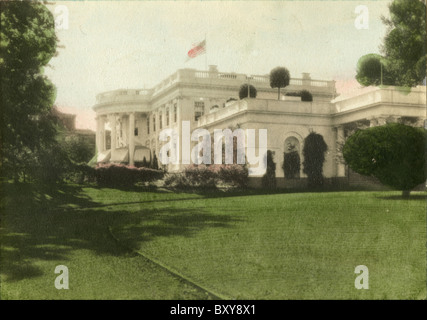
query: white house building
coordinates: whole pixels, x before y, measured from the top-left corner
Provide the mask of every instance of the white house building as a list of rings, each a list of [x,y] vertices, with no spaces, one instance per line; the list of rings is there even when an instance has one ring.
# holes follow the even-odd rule
[[[235,128],[260,130],[267,129],[267,148],[273,151],[277,177],[284,177],[282,166],[285,152],[290,144],[299,152],[302,164],[302,151],[304,138],[312,131],[321,134],[328,146],[324,170],[324,177],[345,177],[347,170],[340,159],[340,146],[347,136],[357,128],[381,125],[391,122],[400,122],[422,127],[426,116],[426,86],[419,86],[408,91],[393,87],[374,88],[370,91],[348,98],[338,98],[334,81],[314,80],[306,72],[299,78],[291,78],[289,86],[281,90],[280,100],[277,99],[277,89],[271,89],[268,75],[254,75],[249,77],[243,74],[219,72],[216,66],[210,66],[208,71],[200,71],[193,69],[180,69],[151,89],[115,90],[98,94],[96,105],[92,108],[96,111],[97,126],[96,141],[98,163],[113,162],[137,165],[145,159],[149,162],[155,152],[158,157],[160,149],[165,142],[159,141],[159,132],[167,127],[181,133],[183,121],[190,121],[191,131],[200,128],[207,129],[210,133],[215,129]],[[257,98],[246,98],[238,101],[239,86],[248,82],[257,88]],[[286,96],[286,93],[299,91],[305,89],[313,95],[313,101],[305,102],[297,97]],[[168,171],[181,170],[182,164],[169,164]],[[178,160],[182,157],[182,149],[180,145]],[[301,167],[300,177],[304,177]]]

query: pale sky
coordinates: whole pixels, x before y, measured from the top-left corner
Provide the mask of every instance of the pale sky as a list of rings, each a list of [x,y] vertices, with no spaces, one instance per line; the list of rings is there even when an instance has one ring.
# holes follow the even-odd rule
[[[58,49],[59,55],[50,61],[51,68],[46,68],[46,74],[57,87],[57,105],[67,112],[78,114],[77,127],[94,129],[94,114],[91,109],[99,92],[123,88],[150,88],[182,67],[204,70],[206,63],[218,66],[219,71],[249,74],[267,74],[276,66],[288,67],[291,77],[300,78],[302,72],[309,72],[314,79],[336,80],[339,93],[358,86],[354,79],[357,62],[360,56],[369,53],[379,53],[379,47],[387,29],[380,19],[381,15],[388,16],[388,5],[391,1],[149,1],[138,1],[57,1],[49,7],[53,13],[57,7],[63,5],[68,11],[68,29],[57,29],[57,35],[63,48]],[[193,44],[206,38],[207,54],[186,62],[186,54]],[[368,29],[357,29],[354,22],[359,15],[354,11],[358,5],[365,5],[369,12]],[[63,11],[56,11],[57,18]]]

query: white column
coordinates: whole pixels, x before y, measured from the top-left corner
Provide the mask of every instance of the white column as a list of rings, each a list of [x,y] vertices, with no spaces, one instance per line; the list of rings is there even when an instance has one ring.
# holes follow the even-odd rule
[[[128,136],[128,140],[129,160],[129,165],[133,166],[134,164],[134,157],[135,143],[134,139],[135,133],[134,134],[135,128],[135,117],[134,113],[130,113],[128,118],[129,120],[128,128],[129,128]]]
[[[343,145],[345,140],[344,128],[341,124],[341,126],[336,127],[337,133],[337,144],[339,144]],[[338,162],[337,165],[337,177],[344,177],[345,175],[345,164],[341,162]],[[342,151],[340,151],[341,153],[341,159],[342,157]]]
[[[100,118],[99,116],[99,121],[97,127],[97,128],[99,131],[99,143],[98,152],[103,152],[105,149],[105,117],[101,116]]]
[[[105,126],[105,122],[108,120],[106,116],[103,116],[103,123],[101,135],[102,135],[102,147],[104,151],[107,149],[107,142]]]
[[[96,149],[98,153],[102,152],[102,148],[101,139],[102,133],[101,122],[101,117],[99,116],[97,116],[96,121],[97,119],[96,137]]]
[[[99,153],[103,152],[106,148],[105,147],[105,127],[104,129],[105,123],[105,117],[103,116],[99,116],[96,118],[97,122],[96,140],[96,144],[97,152]]]
[[[117,142],[116,125],[117,125],[116,120],[116,114],[112,114],[110,117],[111,135],[111,159],[114,159],[115,150],[117,146]]]

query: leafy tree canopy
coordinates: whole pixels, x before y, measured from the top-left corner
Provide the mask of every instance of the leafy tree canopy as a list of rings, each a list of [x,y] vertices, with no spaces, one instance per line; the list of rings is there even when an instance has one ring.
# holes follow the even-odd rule
[[[270,84],[271,88],[278,88],[278,99],[280,99],[280,88],[283,88],[289,85],[290,81],[290,74],[288,69],[284,67],[277,67],[273,69],[272,69],[270,73]]]
[[[388,28],[381,47],[382,56],[371,54],[362,57],[358,63],[358,72],[356,78],[362,85],[376,85],[380,84],[381,70],[380,72],[381,61],[383,66],[383,84],[412,87],[422,83],[426,76],[426,8],[425,1],[415,0],[395,0],[389,5],[390,17],[388,18],[382,17],[383,22]]]
[[[242,99],[247,98],[248,96],[248,84],[242,84],[239,90],[239,98]],[[253,85],[249,85],[249,94],[250,98],[256,98],[257,94],[257,90]]]
[[[36,154],[54,143],[56,131],[52,115],[50,111],[55,98],[55,88],[49,80],[42,74],[43,68],[55,54],[57,40],[54,27],[54,17],[44,5],[38,2],[21,1],[0,2],[0,40],[0,69],[2,94],[1,99],[0,127],[2,147],[2,171],[16,175],[31,162],[38,162],[42,157]]]
[[[311,132],[304,140],[303,154],[304,158],[303,165],[303,172],[307,175],[309,187],[317,187],[323,185],[323,164],[325,160],[325,153],[328,149],[327,145],[324,140],[322,135],[314,132]]]
[[[427,136],[425,130],[421,128],[417,128],[401,124],[392,123],[382,126],[374,127],[363,130],[359,130],[348,138],[343,148],[343,155],[346,162],[354,171],[360,174],[375,177],[384,184],[406,192],[403,194],[409,194],[409,190],[422,183],[426,180],[425,167],[425,143]]]

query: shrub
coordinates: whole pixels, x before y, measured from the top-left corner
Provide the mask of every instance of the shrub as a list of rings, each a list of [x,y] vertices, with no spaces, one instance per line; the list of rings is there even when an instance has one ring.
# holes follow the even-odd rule
[[[67,176],[67,180],[71,181],[71,182],[80,184],[87,183],[95,182],[95,175],[96,171],[95,168],[90,166],[85,163],[81,163],[77,164],[73,164],[72,168],[68,174]]]
[[[276,188],[276,175],[275,173],[276,169],[276,165],[273,160],[273,156],[272,151],[268,150],[267,153],[267,167],[266,172],[262,178],[262,184],[263,188],[272,189]]]
[[[215,187],[218,178],[216,173],[209,167],[205,165],[190,165],[184,169],[184,177],[188,180],[188,184],[192,186],[206,188]]]
[[[216,188],[220,186],[238,188],[245,188],[248,184],[248,171],[245,166],[232,164],[230,165],[191,165],[185,168],[183,172],[167,174],[164,180],[165,185],[169,187],[181,189],[190,189],[194,188],[201,189],[207,189]]]
[[[363,175],[374,176],[381,182],[398,190],[402,190],[402,196],[409,196],[409,191],[419,184],[425,182],[426,176],[425,168],[426,162],[426,151],[425,144],[427,140],[426,130],[420,128],[416,128],[400,124],[393,123],[382,126],[369,128],[364,130],[359,130],[348,138],[343,148],[343,156],[348,165],[356,172]]]
[[[151,169],[157,170],[159,169],[159,165],[157,157],[155,152],[154,151],[153,156],[150,167],[151,167]]]
[[[299,97],[301,96],[299,92],[288,92],[284,94],[286,95],[284,96],[292,96]]]
[[[307,174],[308,182],[309,187],[317,187],[323,185],[323,165],[325,158],[325,153],[327,150],[327,146],[322,136],[322,135],[312,132],[305,138],[304,143],[303,153],[304,157],[303,168],[303,172]]]
[[[102,165],[96,168],[95,171],[96,182],[101,186],[116,187],[122,186],[129,187],[134,185],[138,182],[148,182],[163,178],[164,172],[162,171],[143,167],[139,168],[117,164],[108,164],[106,165]]]
[[[291,151],[293,152],[284,153],[284,160],[282,168],[283,168],[285,179],[290,179],[299,178],[300,169],[301,165],[300,162],[300,157],[298,151]]]
[[[229,186],[241,188],[246,188],[248,185],[248,170],[246,166],[237,164],[231,164],[227,165],[216,165],[211,167],[219,167],[219,182]]]
[[[313,101],[313,98],[311,93],[307,90],[301,90],[299,94],[300,94],[301,98],[301,101],[309,102]]]

